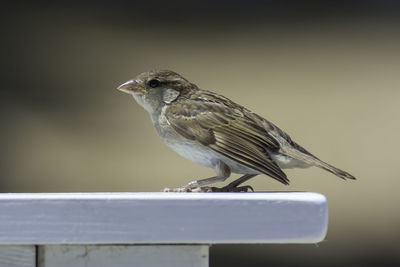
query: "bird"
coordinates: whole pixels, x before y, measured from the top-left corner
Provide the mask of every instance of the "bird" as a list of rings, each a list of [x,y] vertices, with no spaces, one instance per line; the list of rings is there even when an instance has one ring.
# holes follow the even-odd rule
[[[215,170],[216,175],[209,178],[193,180],[185,185],[177,188],[164,188],[165,192],[243,192],[254,191],[251,186],[240,186],[257,175],[264,174],[286,185],[290,184],[289,179],[282,169],[297,168],[304,168],[315,166],[325,170],[343,179],[356,179],[354,176],[321,160],[292,140],[290,136],[271,122],[246,108],[219,94],[202,89],[179,74],[170,70],[152,70],[141,74],[117,87],[119,91],[130,94],[150,115],[154,128],[165,144],[185,158]],[[243,175],[225,186],[219,188],[209,185],[224,181],[233,173]]]

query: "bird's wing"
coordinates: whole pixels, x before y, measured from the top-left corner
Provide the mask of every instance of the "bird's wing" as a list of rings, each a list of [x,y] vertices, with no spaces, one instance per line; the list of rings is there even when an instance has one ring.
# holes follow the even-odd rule
[[[255,121],[248,117],[242,112],[219,103],[215,103],[191,100],[186,100],[170,106],[165,110],[165,115],[169,123],[177,133],[188,139],[198,142],[225,156],[236,162],[265,174],[285,184],[290,183],[285,174],[279,167],[270,157],[267,151],[279,150],[279,144],[273,137],[268,134],[266,130]]]

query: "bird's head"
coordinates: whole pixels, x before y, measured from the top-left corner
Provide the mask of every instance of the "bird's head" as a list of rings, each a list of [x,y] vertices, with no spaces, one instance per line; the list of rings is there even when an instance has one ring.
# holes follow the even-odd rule
[[[138,103],[151,113],[161,108],[165,105],[171,104],[172,102],[177,100],[180,96],[184,95],[197,87],[184,78],[180,75],[170,70],[157,70],[141,73],[135,78],[124,83],[117,88],[118,90],[132,95]]]

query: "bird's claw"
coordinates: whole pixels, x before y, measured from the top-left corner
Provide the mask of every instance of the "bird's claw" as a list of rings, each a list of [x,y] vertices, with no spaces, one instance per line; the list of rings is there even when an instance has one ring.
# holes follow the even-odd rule
[[[220,187],[222,188],[214,187],[199,187],[189,188],[185,187],[173,188],[168,188],[168,187],[163,189],[163,192],[177,192],[181,193],[190,192],[196,193],[203,192],[247,192],[251,191],[254,192],[254,190],[250,185],[235,187],[237,186],[226,185],[228,186]]]
[[[169,188],[167,187],[163,189],[163,192],[177,192],[181,193],[190,192],[204,192],[200,187],[190,188],[185,187],[173,188]]]

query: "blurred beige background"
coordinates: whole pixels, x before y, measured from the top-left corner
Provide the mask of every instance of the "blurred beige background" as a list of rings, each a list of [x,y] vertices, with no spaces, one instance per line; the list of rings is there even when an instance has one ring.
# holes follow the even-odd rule
[[[205,21],[206,15],[181,15],[178,3],[175,13],[164,14],[152,5],[133,5],[120,0],[117,5],[104,2],[94,8],[90,5],[71,5],[10,6],[3,38],[3,88],[1,95],[2,146],[0,192],[159,191],[163,188],[180,186],[194,179],[212,176],[213,171],[182,158],[163,144],[154,131],[147,113],[130,97],[115,90],[118,85],[149,69],[172,69],[202,88],[220,93],[270,120],[291,135],[294,140],[322,159],[355,175],[359,180],[346,182],[317,168],[285,171],[291,180],[290,186],[285,186],[265,176],[258,176],[249,182],[256,190],[314,191],[325,194],[329,200],[330,222],[327,241],[316,246],[218,246],[214,248],[213,266],[239,266],[243,264],[258,266],[269,263],[278,266],[299,263],[325,265],[395,266],[400,263],[398,241],[400,234],[398,151],[399,147],[400,81],[400,21],[392,6],[358,12],[356,7],[351,13],[335,9],[333,13],[301,13],[301,9],[287,7],[291,12],[275,8],[273,4],[264,7],[266,15],[257,14],[255,19],[247,20],[237,3],[239,17],[221,17],[218,12]],[[223,4],[215,10],[225,10]]]

